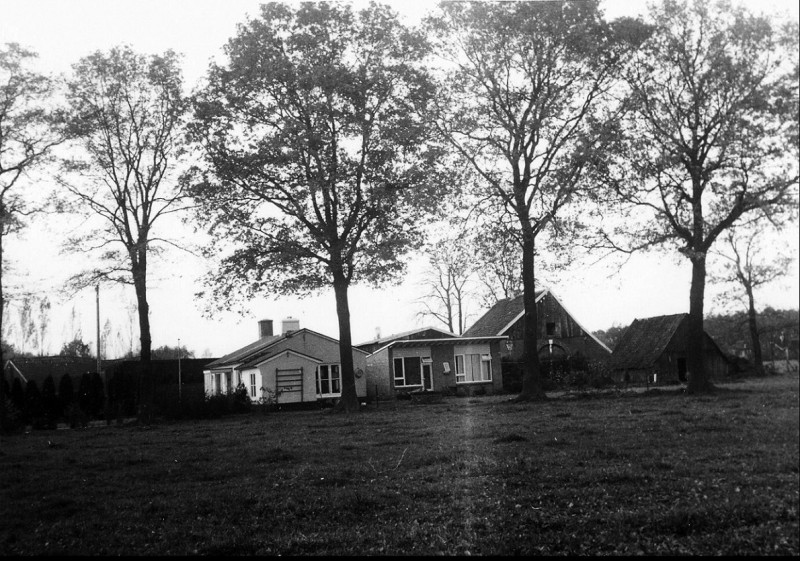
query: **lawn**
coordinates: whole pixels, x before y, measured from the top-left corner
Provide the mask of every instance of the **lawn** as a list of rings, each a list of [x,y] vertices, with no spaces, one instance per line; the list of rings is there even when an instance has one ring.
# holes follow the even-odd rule
[[[234,416],[220,420],[165,423],[146,428],[129,426],[34,432],[3,437],[0,446],[0,555],[70,554],[530,554],[798,554],[799,450],[798,375],[791,373],[720,385],[715,396],[687,397],[675,389],[641,393],[565,394],[543,403],[515,404],[506,396],[445,399],[441,404],[381,403],[349,417],[318,410]]]

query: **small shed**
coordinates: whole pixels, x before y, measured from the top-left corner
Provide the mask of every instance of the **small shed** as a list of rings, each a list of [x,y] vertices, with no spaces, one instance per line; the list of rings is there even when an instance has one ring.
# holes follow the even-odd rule
[[[656,384],[686,382],[688,378],[686,355],[688,328],[688,314],[684,313],[639,319],[635,319],[622,335],[612,355],[611,366],[617,382],[648,382]],[[705,368],[712,378],[720,378],[728,373],[728,361],[718,344],[704,331],[703,352]]]

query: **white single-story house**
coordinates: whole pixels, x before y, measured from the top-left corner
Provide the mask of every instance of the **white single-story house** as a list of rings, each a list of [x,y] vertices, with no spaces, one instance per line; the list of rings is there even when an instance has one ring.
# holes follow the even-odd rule
[[[283,320],[281,334],[273,335],[272,320],[259,321],[259,339],[207,365],[204,371],[206,393],[213,395],[232,391],[241,384],[245,387],[252,401],[270,399],[279,404],[312,402],[339,398],[341,394],[341,364],[338,340],[305,328],[299,329],[299,320],[288,318]],[[356,392],[359,398],[366,397],[366,352],[352,347],[355,374]]]

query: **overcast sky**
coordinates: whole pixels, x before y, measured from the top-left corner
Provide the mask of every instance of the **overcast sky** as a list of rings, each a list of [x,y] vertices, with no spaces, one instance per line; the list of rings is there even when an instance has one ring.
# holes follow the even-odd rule
[[[258,13],[258,0],[1,0],[0,5],[0,43],[17,42],[39,53],[37,70],[50,74],[69,73],[70,65],[91,52],[126,43],[141,53],[158,53],[170,48],[183,54],[184,78],[190,90],[201,80],[211,59],[220,57],[222,45],[235,33],[236,24]],[[257,319],[273,319],[279,330],[280,320],[290,315],[299,319],[301,325],[337,338],[338,330],[332,289],[312,298],[268,297],[254,301],[247,316],[217,311],[210,319],[201,315],[204,303],[196,301],[192,295],[201,288],[197,281],[209,265],[196,257],[174,253],[171,266],[152,273],[150,296],[153,347],[177,344],[179,340],[198,355],[220,356],[256,339]],[[662,254],[636,255],[622,266],[620,260],[592,266],[583,261],[548,284],[585,329],[592,331],[629,323],[635,318],[688,311],[690,267],[687,259]],[[78,315],[84,341],[95,344],[95,293],[89,290],[71,297],[57,291],[77,263],[59,253],[60,240],[69,233],[70,223],[61,218],[40,217],[32,221],[20,239],[10,239],[5,249],[12,268],[6,280],[14,287],[48,295],[53,305],[45,352],[55,354],[72,335],[71,310]],[[418,279],[423,265],[412,259],[405,282],[379,290],[353,286],[350,295],[353,340],[357,343],[373,338],[378,328],[383,335],[435,324],[433,320],[417,318]],[[101,324],[110,318],[113,328],[109,351],[129,343],[118,340],[117,331],[129,339],[130,323],[125,306],[134,301],[132,289],[108,288],[101,293]],[[797,308],[800,304],[797,259],[787,277],[760,291],[758,307]],[[753,11],[782,12],[797,20],[798,0],[775,0],[771,2],[746,2]],[[432,1],[390,2],[410,23],[416,23]],[[605,1],[604,6],[610,18],[644,10],[644,1]],[[783,237],[793,255],[798,256],[798,228],[793,228]],[[164,234],[191,239],[191,231],[175,224]],[[707,287],[706,312],[720,309],[714,299],[716,288]],[[44,194],[50,187],[46,177],[30,187]],[[473,322],[483,310],[473,309]],[[13,310],[9,321],[17,321]]]

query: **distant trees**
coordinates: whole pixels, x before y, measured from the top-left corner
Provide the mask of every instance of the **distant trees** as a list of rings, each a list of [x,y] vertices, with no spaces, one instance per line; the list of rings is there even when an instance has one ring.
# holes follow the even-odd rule
[[[541,399],[545,397],[538,365],[534,254],[538,237],[545,236],[548,229],[569,230],[575,224],[565,212],[569,206],[592,195],[591,183],[584,181],[586,167],[605,142],[604,122],[617,108],[609,92],[634,33],[617,34],[603,19],[596,2],[523,2],[489,3],[440,3],[441,14],[428,22],[439,53],[445,58],[448,70],[440,83],[439,109],[434,118],[440,132],[462,158],[481,178],[485,212],[498,212],[513,231],[512,239],[518,244],[525,314],[523,342],[525,370],[521,399]]]
[[[102,265],[76,279],[77,285],[88,286],[102,280],[132,284],[136,293],[143,368],[143,417],[148,417],[152,395],[152,382],[147,365],[151,357],[151,340],[147,283],[149,258],[165,243],[172,243],[156,235],[154,228],[163,217],[180,210],[181,188],[170,177],[181,149],[181,119],[186,107],[182,92],[182,80],[178,56],[169,50],[162,55],[145,56],[134,52],[129,47],[118,47],[106,53],[97,52],[82,59],[74,66],[74,74],[68,82],[67,96],[70,112],[67,129],[82,151],[80,156],[64,160],[63,167],[67,175],[61,178],[62,185],[72,194],[75,207],[99,219],[99,225],[70,243],[79,251],[98,250]]]
[[[214,252],[223,259],[208,281],[211,296],[219,306],[259,294],[306,293],[333,286],[339,323],[342,394],[338,407],[348,411],[358,409],[352,358],[348,290],[352,283],[396,281],[404,266],[401,256],[420,244],[422,215],[438,203],[430,188],[438,184],[443,158],[429,138],[428,123],[417,115],[434,91],[422,63],[427,48],[422,34],[405,28],[389,8],[374,3],[357,13],[344,3],[304,3],[294,7],[279,3],[262,4],[260,17],[241,25],[227,46],[228,64],[210,68],[208,86],[197,97],[190,132],[205,161],[188,180],[198,206],[197,218],[215,236]]]
[[[81,339],[77,338],[63,345],[59,355],[64,356],[87,358],[92,357],[92,352],[90,346],[82,341]]]
[[[179,347],[177,346],[173,347],[165,345],[152,350],[152,359],[157,360],[187,358],[195,358],[195,352],[187,349],[185,345]]]
[[[627,326],[620,326],[614,325],[607,329],[595,331],[592,334],[600,340],[604,344],[613,351],[627,328]]]
[[[777,222],[796,213],[798,174],[798,104],[797,29],[778,30],[765,18],[753,16],[728,2],[679,1],[667,0],[651,7],[652,35],[638,50],[625,75],[628,92],[626,117],[619,121],[620,136],[605,154],[616,156],[604,171],[617,196],[616,203],[627,210],[616,228],[605,236],[609,246],[627,251],[656,246],[675,248],[692,264],[687,352],[688,393],[708,392],[713,388],[702,361],[703,319],[707,256],[717,238],[740,221],[761,214]],[[618,234],[630,236],[624,244]]]
[[[57,115],[49,106],[53,98],[54,85],[50,79],[30,70],[29,65],[37,55],[15,43],[0,45],[0,333],[3,333],[4,308],[7,298],[4,292],[3,275],[5,268],[3,258],[4,244],[8,235],[18,231],[22,225],[21,219],[30,212],[23,178],[44,161],[51,149],[63,140],[55,125]],[[0,346],[0,365],[5,362]],[[5,402],[0,394],[0,409]]]

